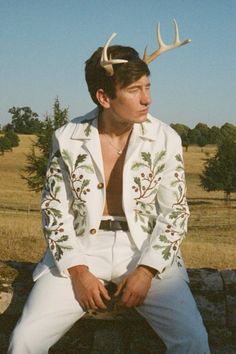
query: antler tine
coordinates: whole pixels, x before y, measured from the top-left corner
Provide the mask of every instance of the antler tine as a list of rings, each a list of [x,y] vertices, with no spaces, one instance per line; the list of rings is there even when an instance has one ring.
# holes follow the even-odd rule
[[[107,51],[109,45],[112,40],[117,34],[118,33],[112,33],[111,35],[105,44],[102,53],[100,63],[101,66],[105,69],[108,76],[113,76],[114,72],[113,67],[114,64],[119,64],[128,62],[127,60],[119,59],[112,59],[110,54],[110,58],[108,60],[108,56]]]
[[[148,64],[158,57],[161,54],[172,49],[174,49],[183,45],[187,44],[191,42],[191,40],[189,39],[182,41],[180,41],[179,35],[179,31],[177,23],[175,19],[173,21],[175,33],[175,39],[173,43],[169,45],[166,45],[163,41],[161,37],[160,28],[160,23],[158,23],[157,28],[157,38],[158,46],[159,46],[157,50],[153,52],[150,56],[147,53],[147,48],[145,48],[143,59],[143,61],[147,64]]]
[[[180,41],[179,35],[179,31],[177,22],[174,18],[173,22],[175,31],[175,40],[174,45],[176,45],[176,48],[183,45],[187,44],[191,42],[191,39],[185,39],[187,40]],[[173,48],[175,48],[174,46]],[[172,49],[171,47],[170,49]]]

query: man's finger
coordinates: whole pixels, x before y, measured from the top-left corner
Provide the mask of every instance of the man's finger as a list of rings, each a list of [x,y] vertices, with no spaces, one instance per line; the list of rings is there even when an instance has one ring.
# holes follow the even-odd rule
[[[100,285],[99,288],[100,292],[102,295],[106,300],[110,300],[111,299],[106,288],[102,285]]]
[[[95,301],[91,298],[90,300],[89,298],[89,308],[87,309],[91,309],[96,310],[98,308]]]
[[[130,291],[126,290],[123,292],[123,293],[120,301],[121,305],[125,305],[125,307],[127,303],[129,300],[131,296],[132,298],[132,293]]]
[[[104,303],[101,297],[100,293],[99,293],[95,295],[94,296],[94,300],[97,307],[101,309],[106,309],[107,307]]]
[[[125,284],[126,281],[124,279],[118,286],[116,291],[114,295],[114,296],[118,296],[120,293]]]

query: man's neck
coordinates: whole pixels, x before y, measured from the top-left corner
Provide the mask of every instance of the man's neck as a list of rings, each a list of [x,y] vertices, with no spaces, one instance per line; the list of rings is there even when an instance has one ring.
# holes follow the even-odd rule
[[[129,135],[133,128],[133,123],[119,121],[118,119],[114,119],[107,114],[107,112],[103,111],[99,114],[98,121],[98,129],[100,134],[106,134],[111,136],[112,137],[122,137],[126,135]]]

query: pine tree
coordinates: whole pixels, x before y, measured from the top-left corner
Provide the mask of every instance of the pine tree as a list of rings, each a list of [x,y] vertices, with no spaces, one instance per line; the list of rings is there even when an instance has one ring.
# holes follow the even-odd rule
[[[41,131],[36,134],[36,140],[33,144],[31,151],[26,157],[27,163],[23,170],[24,174],[22,178],[26,179],[30,190],[33,190],[37,192],[41,191],[43,187],[45,178],[48,160],[51,150],[52,136],[54,131],[63,125],[68,122],[68,108],[62,109],[60,107],[60,103],[58,97],[55,100],[53,107],[53,115],[51,116],[47,115],[44,122],[43,120]]]
[[[227,138],[222,141],[218,146],[217,152],[215,156],[208,159],[205,165],[203,172],[200,176],[201,186],[207,191],[224,191],[226,200],[229,201],[232,192],[236,192],[236,143],[234,139]]]

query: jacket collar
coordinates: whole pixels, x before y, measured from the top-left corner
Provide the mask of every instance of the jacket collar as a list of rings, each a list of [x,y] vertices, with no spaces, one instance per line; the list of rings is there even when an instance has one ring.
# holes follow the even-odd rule
[[[98,137],[98,133],[97,129],[98,125],[98,108],[96,108],[84,116],[80,118],[75,118],[74,121],[76,124],[75,128],[71,136],[71,139],[80,140],[92,140],[96,137]],[[156,137],[156,132],[153,128],[152,122],[154,118],[149,114],[148,115],[147,120],[140,124],[135,122],[133,129],[132,136],[155,141]]]
[[[75,128],[71,136],[71,139],[76,140],[89,140],[94,138],[94,134],[97,130],[97,126],[98,120],[97,122],[98,114],[98,110],[97,108],[81,117],[76,118],[72,121],[75,123]]]

